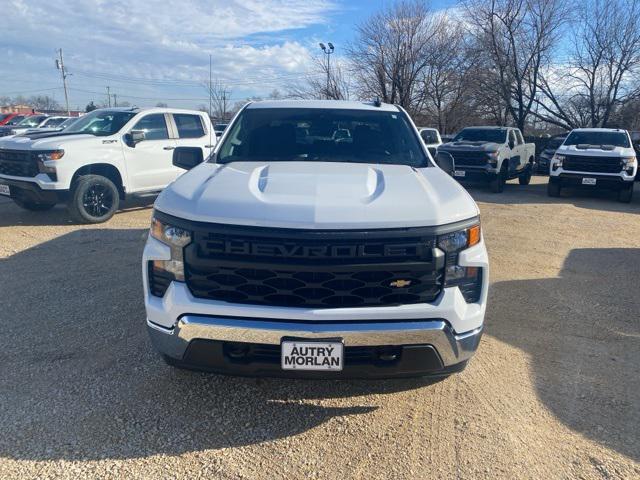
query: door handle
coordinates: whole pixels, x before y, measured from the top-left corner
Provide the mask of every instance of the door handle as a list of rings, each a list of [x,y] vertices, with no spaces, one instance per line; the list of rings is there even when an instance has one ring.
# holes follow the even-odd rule
[[[162,150],[171,150],[175,149],[175,146],[166,146],[162,148],[164,149]]]

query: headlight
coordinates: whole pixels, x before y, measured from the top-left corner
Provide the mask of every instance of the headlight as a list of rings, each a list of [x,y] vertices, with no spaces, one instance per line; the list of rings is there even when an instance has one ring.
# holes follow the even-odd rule
[[[563,166],[563,162],[565,159],[565,155],[554,154],[552,158],[551,159],[551,166],[552,170],[556,170],[561,167]]]
[[[44,162],[48,161],[57,160],[61,159],[64,155],[64,150],[59,149],[57,150],[42,152],[37,154],[37,163],[39,172],[48,174],[51,179],[55,181],[57,180],[57,174],[55,166],[47,166]]]
[[[497,162],[499,157],[499,152],[497,151],[488,151],[490,152],[486,152],[489,159],[489,164],[494,167],[497,166]]]
[[[637,160],[635,156],[630,156],[632,157],[626,157],[622,158],[623,164],[624,162],[625,167],[629,168],[633,168],[636,164]]]
[[[37,156],[38,160],[45,161],[57,160],[61,159],[64,155],[64,150],[59,149],[61,150],[54,150],[52,151],[39,153]]]
[[[438,247],[445,252],[446,256],[445,278],[444,287],[452,287],[457,286],[468,303],[478,302],[480,296],[482,283],[482,269],[477,267],[468,267],[458,265],[458,257],[460,252],[479,243],[481,239],[481,231],[480,224],[476,224],[466,229],[439,236],[437,242]]]
[[[163,222],[154,216],[151,221],[150,236],[169,246],[171,251],[171,258],[168,260],[154,260],[149,262],[149,279],[150,289],[153,294],[160,297],[164,295],[171,281],[185,281],[183,253],[184,248],[191,242],[192,237],[190,232],[184,229]]]

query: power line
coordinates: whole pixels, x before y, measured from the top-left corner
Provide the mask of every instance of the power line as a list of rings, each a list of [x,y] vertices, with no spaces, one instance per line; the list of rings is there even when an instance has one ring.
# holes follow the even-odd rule
[[[25,91],[3,92],[2,91],[2,95],[22,95],[30,93],[36,93],[50,91],[58,90],[62,90],[64,88],[62,87],[53,87],[51,88],[41,89]]]
[[[116,82],[142,84],[154,86],[183,86],[202,87],[203,82],[174,79],[151,79],[147,78],[115,74],[110,74],[98,72],[91,72],[81,69],[77,70],[73,69],[75,74],[81,76]],[[316,72],[308,72],[303,72],[273,75],[266,75],[250,77],[244,77],[244,81],[238,81],[230,79],[221,79],[221,81],[234,85],[251,85],[264,83],[266,79],[271,81],[300,78],[306,78],[310,75],[320,75]]]

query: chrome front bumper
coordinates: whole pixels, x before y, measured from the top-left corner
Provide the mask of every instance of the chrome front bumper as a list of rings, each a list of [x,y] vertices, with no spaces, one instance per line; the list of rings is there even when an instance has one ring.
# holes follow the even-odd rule
[[[383,346],[430,345],[435,348],[445,368],[468,360],[477,349],[482,333],[482,326],[462,334],[456,334],[446,321],[435,319],[431,320],[334,322],[319,322],[253,319],[196,315],[186,315],[181,317],[174,327],[170,329],[160,326],[147,320],[148,331],[155,348],[163,354],[178,360],[182,359],[190,342],[195,339],[274,345],[280,345],[283,337],[307,338],[312,339],[341,338],[346,346]]]

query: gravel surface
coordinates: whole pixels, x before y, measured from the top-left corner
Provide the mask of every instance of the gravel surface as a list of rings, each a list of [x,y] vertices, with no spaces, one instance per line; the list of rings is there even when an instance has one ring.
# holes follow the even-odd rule
[[[469,189],[479,203],[491,261],[491,290],[485,331],[479,351],[464,372],[434,384],[423,380],[365,381],[326,381],[235,378],[177,370],[166,366],[152,350],[145,329],[139,262],[151,211],[151,201],[138,201],[105,225],[73,226],[61,206],[47,213],[29,213],[0,198],[0,320],[3,327],[0,354],[0,479],[153,478],[533,478],[640,479],[640,193],[631,205],[618,204],[612,196],[547,198],[544,177],[536,177],[528,188],[510,181],[504,193],[496,196],[479,187]]]

